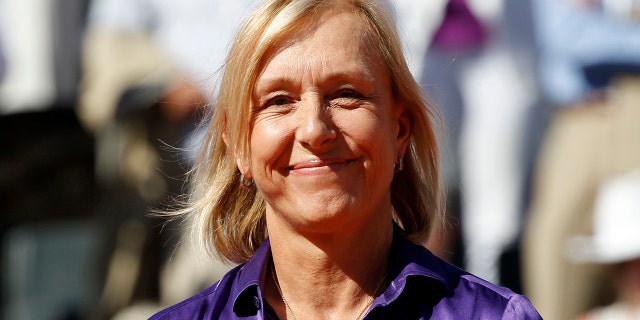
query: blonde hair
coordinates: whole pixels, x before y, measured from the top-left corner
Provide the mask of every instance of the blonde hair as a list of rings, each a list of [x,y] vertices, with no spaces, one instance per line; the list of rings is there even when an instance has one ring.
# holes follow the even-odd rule
[[[215,107],[212,114],[204,146],[192,173],[193,188],[189,201],[191,206],[182,212],[190,214],[194,234],[208,252],[238,263],[248,260],[267,237],[264,199],[255,187],[243,187],[240,181],[241,173],[236,164],[236,159],[248,159],[252,120],[251,109],[251,98],[253,87],[270,52],[300,28],[308,25],[322,14],[330,10],[350,10],[367,24],[372,46],[387,67],[392,81],[392,88],[395,99],[406,107],[412,122],[412,133],[408,149],[404,157],[404,170],[396,173],[391,186],[391,192],[394,220],[402,227],[404,236],[416,242],[426,241],[433,225],[438,225],[442,219],[442,200],[438,178],[438,150],[431,122],[434,110],[424,98],[405,61],[396,27],[385,2],[371,0],[267,0],[249,16],[238,32],[227,58]]]

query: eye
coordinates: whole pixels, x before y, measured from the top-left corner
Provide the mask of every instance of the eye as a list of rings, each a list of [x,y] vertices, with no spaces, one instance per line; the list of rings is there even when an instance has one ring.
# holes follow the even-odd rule
[[[358,91],[351,89],[343,89],[339,91],[338,91],[336,95],[337,98],[354,99],[358,99],[362,98],[362,96]]]
[[[260,109],[263,109],[271,107],[275,107],[277,108],[287,106],[293,103],[294,102],[292,98],[288,96],[284,95],[278,95],[269,99],[265,102],[260,105]]]
[[[329,102],[331,106],[336,107],[351,109],[357,107],[366,97],[358,91],[353,89],[341,89],[336,92],[330,97]]]
[[[268,100],[267,105],[272,106],[281,106],[289,104],[291,101],[288,97],[282,96],[278,96]]]

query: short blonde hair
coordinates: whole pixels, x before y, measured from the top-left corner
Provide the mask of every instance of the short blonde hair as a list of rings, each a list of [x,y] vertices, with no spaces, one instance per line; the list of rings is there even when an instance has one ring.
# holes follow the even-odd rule
[[[264,199],[255,187],[243,187],[240,182],[241,173],[236,164],[236,158],[248,160],[252,120],[251,109],[251,99],[253,87],[270,52],[300,28],[309,25],[329,10],[350,10],[367,25],[373,52],[377,53],[387,67],[392,83],[394,98],[403,105],[410,115],[412,130],[409,146],[404,158],[404,170],[395,174],[391,187],[391,194],[394,220],[402,227],[404,236],[416,242],[422,242],[426,240],[433,225],[439,224],[443,219],[441,190],[438,178],[438,149],[431,123],[435,111],[423,96],[408,67],[403,54],[398,34],[387,3],[374,0],[267,0],[251,14],[241,27],[229,52],[202,152],[196,162],[192,176],[193,187],[187,211],[192,219],[193,232],[208,252],[238,263],[248,260],[267,237]]]

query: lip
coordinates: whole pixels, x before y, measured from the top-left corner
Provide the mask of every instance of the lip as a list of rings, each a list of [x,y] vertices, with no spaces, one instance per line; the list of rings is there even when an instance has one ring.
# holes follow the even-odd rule
[[[323,168],[334,169],[340,166],[346,165],[353,161],[352,159],[339,158],[329,159],[309,159],[297,162],[286,168],[291,171],[311,171],[318,170]]]

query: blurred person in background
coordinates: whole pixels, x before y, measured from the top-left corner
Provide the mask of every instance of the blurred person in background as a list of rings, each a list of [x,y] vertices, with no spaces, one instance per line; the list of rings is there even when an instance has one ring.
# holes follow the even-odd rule
[[[538,308],[545,319],[572,319],[594,306],[610,302],[612,289],[604,277],[602,268],[596,265],[576,265],[569,262],[562,251],[570,234],[589,233],[592,228],[592,216],[594,199],[602,182],[640,165],[640,81],[638,77],[640,62],[640,25],[637,2],[617,0],[590,1],[570,0],[538,0],[533,2],[534,23],[539,51],[539,70],[540,87],[552,110],[552,117],[545,134],[534,173],[535,177],[523,245],[524,291]]]
[[[89,9],[83,51],[83,76],[78,108],[78,115],[86,129],[93,133],[97,139],[96,170],[100,182],[109,192],[110,197],[105,197],[102,212],[113,232],[115,247],[109,263],[101,304],[103,316],[110,317],[116,314],[118,319],[147,317],[164,305],[175,303],[219,278],[231,266],[192,257],[190,243],[177,243],[182,233],[190,228],[187,224],[162,226],[162,222],[148,219],[149,208],[161,208],[166,200],[183,192],[185,174],[190,168],[193,154],[199,144],[198,125],[203,107],[210,103],[217,80],[217,73],[222,64],[232,33],[252,1],[187,0],[183,1],[140,0],[94,0]]]
[[[637,229],[640,224],[640,169],[636,169],[618,177],[614,177],[602,184],[598,191],[594,206],[593,233],[589,235],[580,235],[572,236],[567,243],[566,253],[572,262],[598,264],[605,268],[607,280],[611,282],[615,292],[615,300],[610,305],[594,308],[577,318],[581,320],[635,320],[640,319],[640,234]]]
[[[520,290],[517,263],[506,264],[501,271],[501,261],[511,247],[517,247],[522,221],[522,203],[524,168],[524,155],[522,146],[525,135],[525,116],[537,97],[531,51],[533,41],[528,1],[482,1],[448,0],[442,8],[442,18],[431,38],[425,57],[420,79],[423,90],[432,97],[444,116],[444,135],[441,140],[442,168],[443,182],[447,190],[449,215],[460,220],[461,241],[449,257],[464,268],[493,282],[508,285],[515,290]]]
[[[0,235],[2,308],[0,318],[7,319],[81,318],[94,310],[99,297],[102,266],[98,261],[102,250],[102,231],[94,221],[99,193],[93,174],[94,153],[94,139],[82,129],[74,111],[80,72],[80,45],[88,0],[1,0],[0,5],[0,35],[3,57],[3,76],[0,82],[0,177]]]

